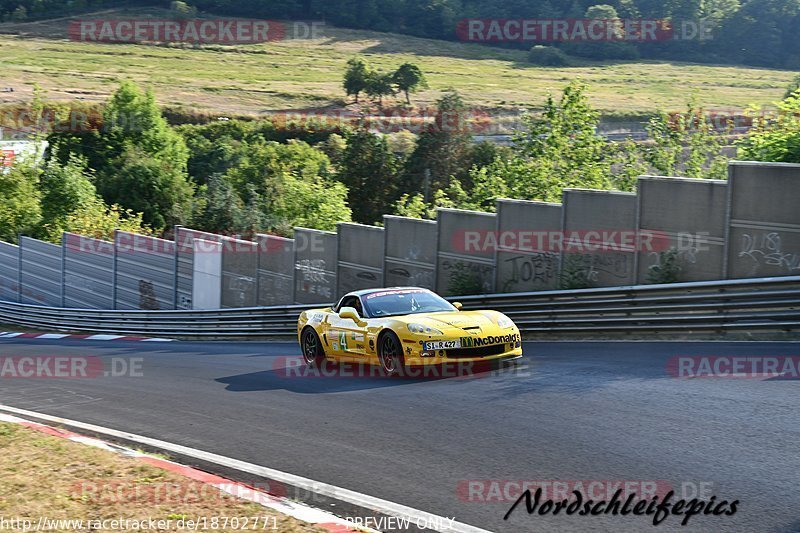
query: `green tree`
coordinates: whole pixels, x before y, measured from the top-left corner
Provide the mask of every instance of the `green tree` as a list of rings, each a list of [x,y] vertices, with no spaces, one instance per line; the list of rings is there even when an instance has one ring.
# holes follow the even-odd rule
[[[402,191],[422,191],[427,200],[431,199],[434,192],[448,187],[452,176],[464,182],[469,179],[470,159],[472,140],[470,118],[466,105],[456,90],[450,90],[437,101],[437,109],[434,122],[426,127],[419,135],[415,149],[407,161]]]
[[[777,162],[800,163],[800,91],[775,104],[778,110],[766,114],[756,107],[749,110],[754,117],[753,127],[748,133],[738,144],[738,158],[746,160]]]
[[[134,213],[115,204],[110,206],[106,205],[99,197],[95,198],[73,211],[65,218],[63,230],[77,234],[110,241],[114,238],[115,229],[138,234],[151,235],[155,232],[143,222],[141,213]],[[59,238],[53,238],[54,242],[58,242]]]
[[[222,176],[215,174],[208,179],[208,183],[199,189],[195,206],[195,213],[192,219],[192,225],[205,231],[230,234],[236,233],[243,230],[239,225],[243,217],[244,203],[232,185]]]
[[[57,242],[62,232],[67,230],[67,219],[73,212],[88,208],[96,202],[97,198],[96,188],[92,182],[93,175],[87,170],[85,160],[72,154],[63,165],[55,158],[50,157],[45,164],[40,177],[41,202],[43,214],[41,233],[45,239]]]
[[[564,88],[560,102],[548,94],[542,115],[525,115],[522,120],[523,127],[514,137],[515,158],[498,158],[485,172],[499,176],[503,179],[513,197],[532,200],[559,201],[564,187],[579,187],[605,189],[611,188],[612,158],[609,143],[596,132],[600,114],[589,104],[585,85],[574,81]]]
[[[473,183],[469,193],[459,197],[453,198],[456,208],[469,209],[490,212],[494,212],[496,208],[496,198],[508,197],[509,193],[508,187],[501,175],[491,172],[489,167],[485,167],[481,168],[475,167],[471,176]],[[459,181],[454,180],[449,191],[452,196],[453,186],[457,184],[461,189]]]
[[[249,147],[249,141],[254,129],[254,123],[238,120],[216,121],[201,125],[183,125],[176,128],[183,138],[188,150],[187,169],[189,177],[195,184],[202,185],[214,174],[223,174],[230,168],[237,165],[245,156]]]
[[[644,160],[660,174],[668,176],[684,176],[694,178],[726,179],[728,158],[723,154],[725,139],[719,132],[715,131],[714,125],[709,119],[693,97],[687,104],[686,112],[669,115],[661,113],[649,121],[647,130],[653,143],[641,146]]]
[[[404,63],[396,70],[392,76],[392,80],[399,90],[405,93],[406,103],[410,105],[410,100],[409,93],[418,91],[419,89],[428,87],[427,82],[421,70],[417,65],[410,63]]]
[[[117,166],[113,175],[107,171],[101,175],[98,171],[97,185],[98,191],[107,203],[120,205],[125,209],[143,214],[145,223],[159,229],[178,223],[184,223],[191,214],[194,190],[184,176],[176,175],[170,162],[150,157],[140,148],[132,146],[115,159]]]
[[[10,170],[0,173],[0,240],[16,243],[19,233],[32,233],[41,220],[41,207],[40,194],[37,186],[40,172],[34,163],[28,160],[18,159]]]
[[[366,91],[368,84],[368,80],[370,73],[370,69],[362,59],[356,57],[350,59],[347,63],[347,68],[344,75],[343,86],[347,96],[355,96],[355,102],[358,103],[359,99],[359,94]]]
[[[436,219],[436,208],[452,208],[456,206],[444,190],[438,190],[434,193],[432,202],[427,204],[421,192],[413,195],[405,193],[395,202],[394,209],[394,213],[399,216],[427,219]]]
[[[184,222],[190,213],[193,190],[187,179],[188,151],[182,137],[170,127],[162,116],[151,91],[141,92],[132,82],[124,81],[104,109],[102,131],[96,132],[101,148],[90,159],[90,163],[96,170],[96,182],[97,190],[108,204],[119,204],[123,208],[143,213],[145,223],[159,229],[172,224]]]
[[[325,154],[302,141],[291,141],[287,144],[260,141],[253,143],[247,157],[238,165],[227,172],[225,176],[234,187],[247,206],[247,211],[256,210],[263,214],[265,224],[270,228],[290,228],[297,225],[326,230],[334,229],[337,221],[351,221],[351,212],[347,204],[347,187],[331,178],[330,162]]]
[[[273,213],[276,219],[292,226],[299,226],[330,231],[335,231],[337,222],[348,222],[352,220],[351,211],[347,203],[347,188],[341,183],[333,181],[327,181],[320,178],[313,180],[305,180],[288,173],[284,178],[286,187],[294,192],[274,204]]]
[[[388,208],[396,199],[399,164],[397,158],[390,150],[385,137],[373,134],[365,130],[359,130],[347,137],[347,144],[342,157],[338,178],[348,189],[348,202],[352,210],[354,220],[359,223],[372,224],[382,221],[382,215],[388,212]]]
[[[393,81],[392,74],[376,71],[370,71],[366,79],[366,85],[364,89],[367,95],[371,97],[373,100],[377,99],[379,107],[382,106],[383,98],[394,94]]]

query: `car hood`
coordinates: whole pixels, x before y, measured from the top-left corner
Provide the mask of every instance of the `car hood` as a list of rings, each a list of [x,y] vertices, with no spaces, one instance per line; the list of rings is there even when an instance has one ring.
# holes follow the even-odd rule
[[[424,313],[402,316],[403,323],[417,323],[426,325],[440,329],[444,326],[448,326],[456,328],[472,327],[477,326],[483,327],[496,325],[496,312],[486,311],[456,311],[452,312]]]

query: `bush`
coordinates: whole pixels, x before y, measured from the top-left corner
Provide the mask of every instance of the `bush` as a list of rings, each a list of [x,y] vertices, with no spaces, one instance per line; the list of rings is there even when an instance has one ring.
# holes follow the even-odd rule
[[[647,277],[648,283],[659,284],[675,283],[679,281],[679,274],[682,269],[679,252],[674,247],[659,253],[659,260],[657,264],[650,267]]]
[[[566,66],[570,63],[569,58],[565,53],[558,48],[540,45],[535,45],[530,50],[528,57],[528,61],[533,64],[541,66]]]
[[[630,42],[612,41],[577,41],[566,43],[564,46],[569,54],[594,60],[635,60],[639,58],[638,50]]]
[[[471,269],[463,263],[459,262],[453,265],[453,271],[450,278],[448,295],[455,296],[459,296],[474,295],[483,293],[483,282],[479,273]]]
[[[559,289],[566,290],[570,290],[591,288],[593,284],[583,255],[579,254],[564,254],[561,272],[559,278]]]

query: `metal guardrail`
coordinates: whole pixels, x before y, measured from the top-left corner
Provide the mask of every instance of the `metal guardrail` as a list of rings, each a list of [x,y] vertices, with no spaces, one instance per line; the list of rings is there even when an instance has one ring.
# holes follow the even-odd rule
[[[800,332],[800,276],[783,277],[555,291],[482,295],[449,298],[463,303],[465,309],[495,309],[508,315],[529,336],[648,332],[719,333],[733,331]],[[314,306],[302,305],[198,311],[133,311],[54,308],[0,301],[0,322],[49,331],[82,332],[146,336],[218,339],[250,339],[295,336],[296,320],[299,312]]]

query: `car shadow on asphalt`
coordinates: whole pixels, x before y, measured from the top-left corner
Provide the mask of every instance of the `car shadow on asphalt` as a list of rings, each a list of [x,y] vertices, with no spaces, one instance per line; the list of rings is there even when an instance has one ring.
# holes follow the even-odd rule
[[[318,367],[307,367],[301,356],[280,358],[270,370],[234,375],[214,380],[227,385],[226,390],[236,392],[244,392],[274,390],[286,390],[292,392],[314,394],[358,391],[436,382],[464,382],[513,372],[519,368],[519,364],[504,365],[490,364],[433,365],[424,367],[408,368],[400,375],[386,376],[377,365],[326,362]]]

